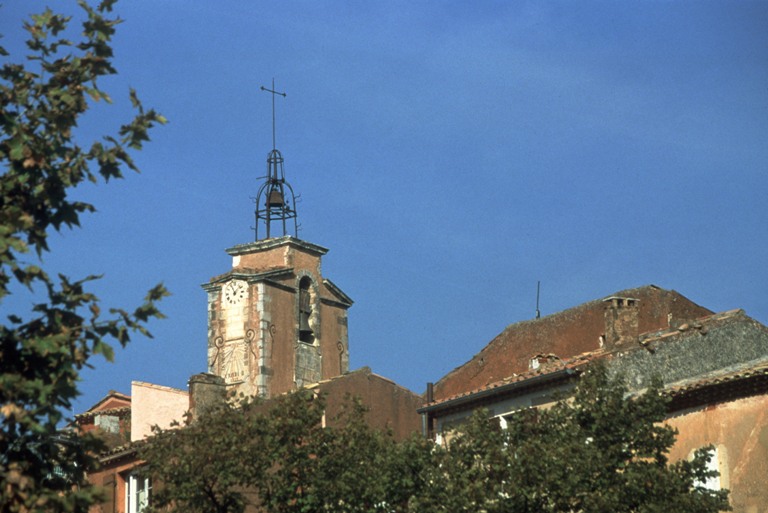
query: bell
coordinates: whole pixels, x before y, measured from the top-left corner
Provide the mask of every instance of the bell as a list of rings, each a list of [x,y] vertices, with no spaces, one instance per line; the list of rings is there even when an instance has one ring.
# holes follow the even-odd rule
[[[299,340],[306,343],[313,344],[314,342],[314,334],[309,324],[309,316],[306,312],[301,312],[300,316],[299,329]]]
[[[302,313],[300,316],[300,324],[299,328],[300,332],[310,332],[312,331],[309,325],[308,318],[309,317],[306,313]]]
[[[267,202],[267,207],[280,207],[284,205],[283,197],[279,190],[274,189],[270,193]]]

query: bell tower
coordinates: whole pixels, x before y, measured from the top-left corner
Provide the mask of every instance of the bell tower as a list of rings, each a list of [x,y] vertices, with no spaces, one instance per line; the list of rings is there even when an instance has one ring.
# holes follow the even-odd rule
[[[321,274],[321,260],[328,250],[321,246],[297,238],[297,216],[293,189],[285,178],[282,155],[275,147],[274,96],[286,94],[275,91],[273,80],[272,89],[260,88],[272,94],[273,118],[273,148],[267,156],[267,175],[258,190],[256,198],[256,241],[234,246],[226,250],[232,258],[232,270],[213,278],[203,286],[208,298],[208,372],[223,377],[230,392],[252,396],[270,397],[348,372],[349,360],[347,311],[353,302],[343,291]]]

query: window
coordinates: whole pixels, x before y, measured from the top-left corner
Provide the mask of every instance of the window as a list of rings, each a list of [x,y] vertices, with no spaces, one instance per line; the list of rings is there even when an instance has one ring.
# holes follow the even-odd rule
[[[104,431],[112,433],[119,433],[120,428],[119,423],[119,418],[114,415],[99,415],[101,414],[95,416],[94,424],[99,427]]]
[[[299,340],[309,344],[313,344],[315,339],[314,331],[311,326],[312,304],[310,291],[311,279],[305,276],[301,280],[299,286]]]
[[[694,482],[694,485],[710,490],[717,491],[724,488],[721,478],[724,477],[720,474],[721,470],[721,463],[722,455],[718,447],[711,446],[706,450],[710,457],[705,470],[718,472],[718,475],[709,477],[702,481],[698,480]],[[696,451],[691,453],[690,458],[693,458]]]
[[[126,484],[126,513],[140,513],[148,506],[151,492],[151,482],[149,478],[141,477],[134,474],[129,474]]]

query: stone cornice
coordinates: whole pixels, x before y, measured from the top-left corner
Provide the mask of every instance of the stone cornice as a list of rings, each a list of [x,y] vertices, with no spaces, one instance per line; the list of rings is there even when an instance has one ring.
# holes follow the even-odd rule
[[[237,269],[213,278],[207,283],[200,285],[204,290],[209,291],[217,289],[224,283],[232,279],[238,279],[246,281],[249,283],[254,283],[262,281],[269,281],[276,278],[289,276],[293,276],[293,269],[287,268],[280,268],[259,272],[252,272],[242,269]]]
[[[282,237],[266,239],[244,244],[236,245],[225,250],[230,256],[236,256],[265,251],[281,247],[281,246],[290,245],[310,253],[320,256],[324,255],[328,252],[327,248],[305,241],[296,238],[291,236],[286,236]]]
[[[347,295],[337,286],[333,282],[324,277],[323,282],[327,289],[336,297],[335,302],[346,307],[349,307],[355,302]]]

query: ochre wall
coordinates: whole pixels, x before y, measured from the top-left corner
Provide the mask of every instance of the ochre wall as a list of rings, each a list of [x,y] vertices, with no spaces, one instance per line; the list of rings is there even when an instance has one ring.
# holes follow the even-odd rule
[[[340,377],[318,384],[319,392],[324,395],[326,400],[326,418],[330,424],[338,416],[349,397],[357,397],[369,410],[366,418],[368,425],[375,429],[391,429],[396,439],[403,439],[415,433],[421,433],[421,416],[415,411],[423,404],[423,398],[387,379],[372,373],[369,368],[363,368]]]
[[[694,450],[711,444],[717,447],[722,487],[732,490],[730,498],[734,513],[768,513],[768,395],[758,395],[680,412],[666,422],[679,431],[677,441],[670,454],[671,460],[688,459]]]
[[[186,391],[148,383],[133,381],[131,391],[132,402],[131,413],[131,441],[141,440],[151,435],[151,429],[154,424],[162,428],[169,428],[173,421],[182,422],[184,418],[184,414],[189,408],[189,395]]]
[[[105,502],[91,507],[88,513],[125,513],[126,499],[126,477],[129,471],[137,466],[137,461],[132,457],[120,462],[116,462],[106,465],[95,472],[90,473],[88,477],[89,481],[94,484],[103,488],[103,491],[106,498]]]
[[[272,345],[272,354],[268,364],[271,370],[269,396],[273,397],[294,389],[294,376],[295,354],[294,347],[297,343],[297,324],[296,315],[297,311],[296,300],[296,293],[268,286],[266,291],[269,295],[269,310],[271,314],[271,323],[274,327],[274,338],[270,337]]]

